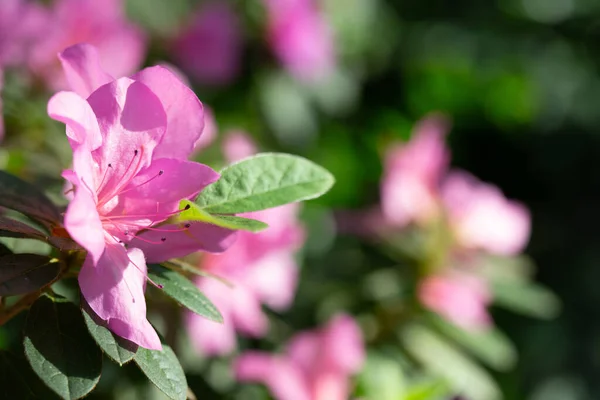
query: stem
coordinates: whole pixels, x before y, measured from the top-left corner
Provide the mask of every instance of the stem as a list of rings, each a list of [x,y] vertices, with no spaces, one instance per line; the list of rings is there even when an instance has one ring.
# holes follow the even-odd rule
[[[5,310],[0,311],[0,327],[6,323],[11,319],[17,315],[22,311],[27,308],[38,298],[42,291],[40,290],[29,294],[23,297],[16,303],[10,307]]]

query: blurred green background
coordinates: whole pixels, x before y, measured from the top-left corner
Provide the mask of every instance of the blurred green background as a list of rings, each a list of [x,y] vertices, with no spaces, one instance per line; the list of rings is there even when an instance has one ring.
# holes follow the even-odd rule
[[[533,220],[532,238],[526,252],[537,264],[537,280],[552,289],[564,303],[559,317],[547,322],[519,316],[503,310],[493,310],[495,322],[516,344],[519,358],[515,368],[507,372],[494,372],[506,400],[591,400],[600,398],[600,261],[600,180],[600,73],[600,2],[593,0],[506,0],[484,1],[458,0],[321,0],[321,4],[334,29],[339,59],[337,71],[326,83],[312,86],[292,80],[270,55],[262,36],[263,14],[258,0],[234,1],[244,26],[244,51],[242,73],[230,86],[216,88],[194,86],[200,99],[213,108],[221,132],[243,128],[257,140],[263,150],[277,150],[303,155],[325,166],[336,175],[337,183],[328,195],[305,206],[303,215],[311,235],[302,255],[302,278],[295,306],[284,315],[273,315],[274,330],[264,343],[248,341],[249,346],[271,348],[292,330],[310,328],[322,321],[320,315],[341,305],[359,314],[371,305],[364,297],[353,298],[373,270],[389,268],[393,263],[371,246],[354,238],[335,236],[333,209],[363,209],[378,202],[382,154],[392,141],[408,138],[413,123],[432,110],[449,114],[454,124],[449,138],[453,164],[499,186],[508,197],[522,201],[531,209]],[[61,128],[44,116],[48,93],[24,93],[17,79],[6,82],[5,107],[8,138],[0,157],[3,166],[60,188],[57,171],[68,165],[69,155],[52,143],[62,135]],[[127,0],[128,15],[152,34],[152,40],[147,65],[169,60],[168,41],[198,2],[183,0]],[[218,377],[226,361],[214,360],[190,373],[190,385],[200,399],[233,397],[251,399],[266,393],[256,385],[239,391]],[[120,390],[117,368],[108,367],[97,392],[88,398],[104,398]],[[218,150],[212,147],[197,158],[212,165],[218,161]],[[127,374],[141,381],[141,375],[131,367],[126,367]],[[130,396],[125,386],[118,398]]]

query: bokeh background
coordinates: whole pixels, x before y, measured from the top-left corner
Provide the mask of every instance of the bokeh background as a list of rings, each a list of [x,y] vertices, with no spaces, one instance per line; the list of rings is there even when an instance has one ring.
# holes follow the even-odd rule
[[[213,143],[197,155],[197,159],[215,167],[223,163],[220,151],[221,134],[233,130],[245,130],[262,149],[300,154],[331,170],[338,182],[327,196],[304,205],[301,214],[309,236],[298,257],[302,275],[293,308],[281,313],[269,312],[273,328],[264,340],[241,339],[241,347],[275,350],[292,332],[321,325],[333,311],[342,309],[358,316],[365,327],[376,310],[378,283],[372,272],[393,268],[395,262],[373,243],[335,230],[341,212],[366,210],[379,201],[382,158],[390,143],[409,139],[413,124],[432,111],[443,112],[453,121],[448,140],[452,153],[452,165],[468,170],[482,180],[499,186],[508,198],[521,200],[532,212],[532,236],[525,253],[536,266],[535,280],[551,289],[562,301],[561,311],[551,319],[536,319],[492,307],[493,320],[515,345],[519,357],[514,366],[500,372],[484,367],[498,384],[504,400],[588,400],[600,398],[600,290],[600,251],[597,227],[600,222],[600,136],[600,74],[600,3],[592,0],[498,0],[494,1],[388,0],[322,0],[314,1],[332,33],[335,58],[332,68],[322,80],[304,79],[280,63],[265,37],[266,15],[262,0],[219,0],[233,10],[234,26],[221,42],[211,36],[225,22],[204,18],[204,41],[193,42],[186,51],[199,59],[189,64],[174,44],[208,2],[185,0],[124,0],[127,18],[140,27],[150,39],[143,65],[169,63],[184,72],[201,101],[213,110],[219,133]],[[70,155],[62,137],[64,128],[47,118],[44,107],[52,91],[19,69],[6,70],[3,94],[6,135],[0,150],[0,166],[47,187],[61,201],[59,172],[69,164]],[[198,399],[268,399],[261,385],[237,385],[226,372],[231,358],[205,359],[179,347],[190,385]],[[130,366],[122,371],[109,365],[93,398],[161,398],[160,394],[148,390],[140,373]],[[391,388],[407,382],[404,351],[388,344],[369,348],[388,361],[370,372]],[[365,377],[357,379],[357,396],[380,400],[366,392]],[[448,393],[419,397],[403,397],[399,388],[395,399],[447,398]],[[223,65],[216,61],[204,70],[193,66],[211,63],[225,51]]]

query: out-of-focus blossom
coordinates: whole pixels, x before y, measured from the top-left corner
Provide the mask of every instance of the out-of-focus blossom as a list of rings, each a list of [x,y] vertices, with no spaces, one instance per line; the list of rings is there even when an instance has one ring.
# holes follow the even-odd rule
[[[33,73],[42,78],[50,88],[57,90],[68,88],[55,54],[70,46],[79,43],[88,43],[94,45],[97,49],[102,67],[110,76],[121,77],[132,74],[141,64],[145,56],[146,44],[146,38],[142,31],[127,20],[123,10],[122,0],[55,0],[46,12],[46,22],[43,29],[32,47],[29,59],[29,66]]]
[[[439,187],[440,181],[448,166],[449,154],[445,146],[444,140],[447,129],[447,122],[439,116],[430,116],[419,122],[415,128],[413,137],[410,142],[392,148],[386,156],[385,169],[381,187],[381,203],[383,215],[387,222],[401,228],[411,222],[424,223],[439,215]]]
[[[175,40],[172,46],[173,57],[178,62],[179,66],[195,80],[202,84],[213,85],[223,85],[231,82],[238,75],[242,53],[242,34],[238,17],[230,3],[220,0],[203,4],[194,16],[190,25]]]
[[[4,135],[4,125],[3,112],[2,93],[4,81],[4,74],[2,69],[0,69],[0,141],[3,139]]]
[[[286,353],[282,355],[272,355],[263,352],[249,351],[237,358],[234,365],[235,375],[239,381],[265,383],[276,400],[347,400],[351,393],[349,376],[360,371],[364,360],[364,346],[360,329],[351,317],[344,315],[335,317],[327,326],[319,330],[303,332],[294,337],[288,345]]]
[[[27,50],[32,41],[38,38],[40,34],[43,34],[46,20],[41,8],[39,5],[30,0],[3,0],[0,5],[0,67],[15,66],[22,64],[25,60]]]
[[[481,182],[473,176],[463,171],[453,171],[446,178],[442,186],[441,194],[451,228],[460,247],[468,249],[479,249],[501,255],[512,255],[520,253],[528,242],[530,231],[530,215],[527,209],[520,203],[506,199],[502,192],[495,186]]]
[[[313,0],[265,0],[267,12],[268,38],[272,50],[280,61],[290,73],[298,79],[304,81],[316,81],[328,75],[334,69],[336,62],[335,49],[332,31],[328,23]]]
[[[420,282],[418,292],[419,299],[428,308],[446,318],[450,321],[468,330],[480,330],[488,327],[491,321],[487,311],[491,298],[486,282],[482,279],[474,275],[464,272],[448,271],[441,274],[429,276]]]
[[[68,78],[77,92],[58,92],[48,103],[49,116],[67,124],[66,132],[73,151],[73,169],[64,171],[63,176],[74,185],[74,195],[65,214],[65,227],[73,239],[89,252],[78,277],[82,293],[91,308],[113,332],[146,348],[161,349],[160,339],[147,320],[144,293],[146,278],[146,261],[159,262],[185,251],[203,250],[219,252],[226,248],[234,235],[231,231],[203,224],[188,224],[172,227],[151,228],[178,212],[180,200],[194,197],[207,185],[216,181],[219,175],[207,166],[186,160],[203,128],[201,104],[193,92],[164,67],[146,68],[130,78],[111,79],[98,64],[98,55],[91,45],[77,45],[65,50],[60,56]],[[195,247],[190,248],[180,237],[195,238]]]
[[[223,151],[226,159],[232,162],[240,160],[255,154],[257,150],[255,143],[251,140],[249,136],[242,131],[230,131],[225,138],[223,145]]]
[[[200,137],[196,142],[194,146],[194,150],[198,151],[207,147],[216,139],[218,131],[216,120],[213,111],[209,107],[205,106],[204,109],[204,127],[202,133]]]
[[[239,232],[237,240],[225,253],[217,255],[206,255],[203,260],[202,267],[215,275],[222,277],[234,286],[230,288],[218,280],[207,278],[198,278],[197,285],[217,307],[223,316],[224,322],[220,324],[207,320],[192,313],[187,313],[187,327],[193,345],[199,352],[209,355],[229,353],[236,347],[236,331],[255,337],[263,336],[268,330],[268,320],[260,305],[265,304],[275,310],[284,310],[290,305],[294,297],[298,274],[298,267],[294,258],[294,253],[300,246],[304,237],[304,232],[297,219],[298,204],[291,204],[271,209],[240,215],[246,217],[261,220],[268,224],[269,228],[259,233]],[[252,155],[255,150],[253,143],[239,131],[226,139],[224,148],[229,160],[233,161]]]

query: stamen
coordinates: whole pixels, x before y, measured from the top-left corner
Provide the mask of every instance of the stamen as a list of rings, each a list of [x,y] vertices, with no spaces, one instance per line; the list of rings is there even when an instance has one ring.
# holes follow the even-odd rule
[[[150,182],[155,179],[164,174],[164,170],[160,170],[158,174],[150,178],[144,182],[137,185],[129,188],[118,193],[120,195],[122,194],[138,188]]]
[[[109,221],[112,220],[118,220],[134,218],[146,218],[157,217],[164,218],[178,214],[189,209],[191,205],[187,204],[183,209],[168,213],[160,214],[161,213],[153,214],[134,214],[120,215],[108,217],[104,217],[102,218]]]
[[[98,187],[98,192],[100,191],[102,187],[105,182],[106,178],[108,174],[109,169],[111,169],[113,164],[109,163],[105,171],[102,179],[100,183],[97,187]]]
[[[133,165],[136,158],[139,153],[139,149],[135,149],[134,154],[123,174],[116,182],[122,183],[112,191],[103,194],[102,199],[98,203],[98,207],[100,207],[106,203],[110,199],[120,194],[121,189],[129,184],[130,180],[134,177],[142,160],[142,157],[138,158],[137,164],[134,169],[132,175],[128,177],[127,176]]]
[[[141,268],[128,257],[131,264],[135,266],[138,270],[141,273],[145,276],[146,280],[159,289],[163,289],[164,287],[164,286],[153,281],[147,274],[148,273],[144,273]]]

